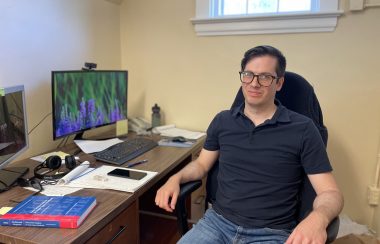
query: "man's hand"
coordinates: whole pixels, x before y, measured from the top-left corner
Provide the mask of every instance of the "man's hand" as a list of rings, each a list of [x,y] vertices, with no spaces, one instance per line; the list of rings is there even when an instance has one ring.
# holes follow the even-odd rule
[[[156,205],[164,209],[169,212],[174,212],[172,211],[176,208],[175,207],[180,190],[180,180],[175,176],[174,176],[170,178],[169,179],[157,192],[155,200]],[[169,202],[169,198],[171,198],[170,204]]]
[[[285,243],[286,244],[325,244],[327,237],[326,229],[328,222],[323,216],[318,213],[313,211],[311,214],[298,224],[289,237]]]
[[[180,190],[180,184],[200,179],[204,177],[211,168],[215,162],[219,155],[219,151],[209,151],[203,148],[198,158],[187,165],[180,171],[176,174],[169,178],[169,179],[157,192],[155,200],[156,205],[170,212],[174,210]],[[171,197],[170,203],[168,202]]]
[[[324,244],[327,238],[326,229],[330,221],[338,215],[342,209],[343,205],[343,196],[340,191],[331,172],[324,173],[309,175],[308,176],[313,187],[317,194],[317,195],[313,203],[313,211],[302,221],[297,226],[289,237],[285,244],[320,244],[318,243]]]

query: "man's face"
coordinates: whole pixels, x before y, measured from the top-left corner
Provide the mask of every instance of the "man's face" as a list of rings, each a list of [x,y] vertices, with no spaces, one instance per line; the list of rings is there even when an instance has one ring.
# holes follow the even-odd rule
[[[242,83],[242,89],[245,99],[246,105],[253,107],[260,107],[269,105],[274,103],[275,93],[281,89],[283,82],[283,78],[278,80],[274,79],[272,83],[267,87],[261,86],[258,81],[256,76],[250,84]],[[268,56],[262,56],[251,59],[247,64],[244,71],[250,71],[257,75],[262,74],[266,74],[271,75],[277,77],[276,71],[277,61],[276,57]]]

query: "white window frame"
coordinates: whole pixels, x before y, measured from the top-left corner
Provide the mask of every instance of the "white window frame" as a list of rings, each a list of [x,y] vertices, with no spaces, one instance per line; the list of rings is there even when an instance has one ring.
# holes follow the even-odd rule
[[[225,0],[210,0],[210,16],[213,17],[224,17],[222,13],[222,16],[219,15],[219,11],[223,12],[223,3],[221,7],[219,3],[219,2]],[[311,9],[306,11],[314,11],[314,12],[319,10],[319,6],[320,0],[309,0],[311,5]],[[248,1],[250,0],[245,0],[246,2],[246,10],[247,12],[249,8],[248,5]],[[280,5],[281,0],[276,0],[277,2],[277,8],[279,8],[279,3]],[[277,14],[279,13],[275,12],[267,12],[267,13],[272,15]],[[298,1],[296,0],[291,0],[294,1]],[[228,15],[226,16],[230,16],[232,15]],[[245,12],[244,15],[246,14]]]
[[[263,34],[284,33],[318,32],[330,32],[335,30],[337,23],[337,18],[344,13],[343,11],[338,9],[338,0],[320,0],[320,8],[318,12],[302,12],[265,14],[245,15],[235,15],[220,17],[210,17],[212,12],[211,4],[211,0],[196,0],[196,16],[190,20],[193,24],[197,35],[202,36],[231,35]]]

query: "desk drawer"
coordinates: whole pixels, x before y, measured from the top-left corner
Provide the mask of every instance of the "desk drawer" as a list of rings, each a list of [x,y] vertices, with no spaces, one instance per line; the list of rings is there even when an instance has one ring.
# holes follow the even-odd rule
[[[109,223],[101,230],[90,239],[87,243],[91,244],[108,243],[116,244],[119,243],[125,244],[126,243],[138,243],[139,237],[139,231],[138,208],[137,210],[138,204],[135,202],[125,210]],[[114,240],[111,242],[109,241]]]

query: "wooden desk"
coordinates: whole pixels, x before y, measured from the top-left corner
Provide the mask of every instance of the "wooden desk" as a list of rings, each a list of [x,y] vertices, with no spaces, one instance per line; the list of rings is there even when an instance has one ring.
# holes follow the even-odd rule
[[[139,165],[133,168],[144,170],[155,171],[159,174],[134,193],[119,192],[111,190],[89,189],[84,189],[74,193],[71,195],[90,196],[95,196],[97,200],[97,206],[78,229],[30,228],[32,227],[4,227],[0,226],[0,243],[15,243],[19,244],[30,243],[106,243],[115,238],[112,243],[139,243],[139,198],[157,183],[164,178],[178,170],[193,159],[201,149],[204,142],[204,138],[199,140],[190,148],[163,147],[159,146],[136,158],[130,161],[137,161],[143,159],[149,159],[148,163]],[[23,201],[31,192],[20,187],[16,187],[6,192],[0,194],[0,206],[16,206],[10,200]],[[39,163],[30,159],[26,159],[15,163],[11,166],[24,165],[30,167],[29,177],[32,176],[33,168]],[[100,165],[92,156],[81,153],[79,155],[81,160],[89,160],[91,164]],[[61,149],[63,152],[71,153],[79,149],[73,144]]]

